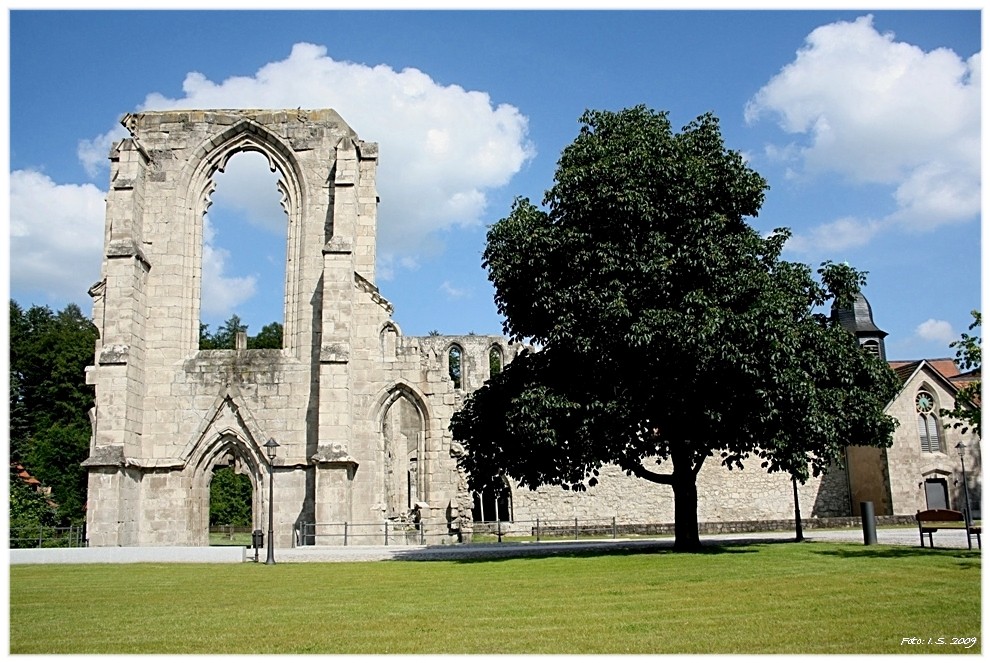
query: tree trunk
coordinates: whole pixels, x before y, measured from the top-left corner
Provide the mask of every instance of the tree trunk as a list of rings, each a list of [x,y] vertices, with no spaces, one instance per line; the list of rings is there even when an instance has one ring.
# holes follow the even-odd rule
[[[690,471],[684,471],[678,472],[675,468],[672,486],[674,495],[675,539],[673,551],[682,552],[695,552],[701,549],[699,533],[697,509],[698,503],[698,494],[695,474]]]

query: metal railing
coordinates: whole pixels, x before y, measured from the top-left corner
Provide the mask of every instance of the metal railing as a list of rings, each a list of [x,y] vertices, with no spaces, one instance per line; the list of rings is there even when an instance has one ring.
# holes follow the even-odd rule
[[[304,523],[296,531],[296,546],[400,545],[431,545],[461,543],[548,541],[615,538],[628,526],[619,526],[614,517],[605,519],[544,519],[508,521],[487,521],[471,523],[471,532],[462,532],[450,528],[447,523],[417,523],[387,520],[376,523]]]
[[[65,527],[38,526],[11,528],[9,532],[10,536],[9,549],[40,548],[54,548],[87,547],[88,543],[86,536],[85,525],[73,525]]]

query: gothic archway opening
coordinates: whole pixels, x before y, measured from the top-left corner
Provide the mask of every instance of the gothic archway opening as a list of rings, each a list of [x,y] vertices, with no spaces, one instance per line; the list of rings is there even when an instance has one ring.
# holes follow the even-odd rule
[[[251,530],[256,529],[260,521],[259,506],[261,502],[257,489],[258,479],[251,467],[233,448],[229,448],[216,459],[211,468],[208,479],[208,511],[209,545],[251,545]]]
[[[248,348],[282,348],[285,316],[288,216],[285,207],[285,177],[261,152],[250,150],[234,153],[214,170],[208,187],[203,218],[200,306],[201,347],[209,349],[233,349],[237,331],[246,331],[250,340]]]
[[[394,520],[406,520],[412,516],[417,503],[427,501],[424,493],[425,455],[425,420],[419,408],[408,394],[399,390],[386,406],[383,416],[381,429],[383,440],[384,462],[384,491],[385,517]]]

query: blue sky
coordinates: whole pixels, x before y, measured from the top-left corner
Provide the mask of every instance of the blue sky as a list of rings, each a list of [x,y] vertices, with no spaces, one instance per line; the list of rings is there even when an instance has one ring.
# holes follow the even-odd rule
[[[88,287],[99,279],[109,145],[124,135],[118,119],[126,112],[182,107],[335,107],[362,138],[380,143],[378,288],[395,306],[394,318],[406,335],[502,332],[490,285],[480,264],[487,226],[506,215],[516,195],[539,201],[552,183],[557,156],[577,136],[579,115],[587,108],[616,110],[641,103],[668,113],[677,128],[709,110],[719,116],[727,147],[740,151],[771,184],[763,210],[751,223],[764,232],[783,225],[795,231],[784,257],[817,266],[822,260],[845,261],[869,273],[868,296],[891,358],[952,356],[948,343],[969,326],[969,311],[980,306],[980,11],[144,11],[14,11],[10,12],[10,295],[23,305],[77,303],[89,313]],[[244,155],[219,178],[206,235],[210,273],[204,273],[204,320],[214,327],[235,312],[248,322],[250,334],[281,316],[285,231],[273,181]]]

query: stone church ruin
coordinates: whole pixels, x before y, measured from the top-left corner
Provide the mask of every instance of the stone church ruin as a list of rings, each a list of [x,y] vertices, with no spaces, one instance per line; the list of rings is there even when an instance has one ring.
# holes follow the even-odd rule
[[[334,110],[181,110],[128,114],[121,120],[131,135],[112,147],[101,280],[91,288],[94,321],[100,336],[87,378],[96,391],[88,475],[87,529],[90,546],[200,546],[208,544],[210,482],[215,470],[229,466],[251,479],[253,526],[263,530],[269,507],[269,462],[263,445],[271,438],[279,444],[273,465],[275,546],[341,542],[336,529],[354,523],[350,543],[381,543],[382,533],[415,523],[430,528],[432,543],[465,541],[476,519],[527,522],[538,518],[613,518],[630,523],[673,522],[673,497],[669,488],[626,476],[616,468],[603,467],[601,484],[583,494],[553,488],[530,491],[507,485],[505,496],[473,496],[456,460],[462,449],[452,439],[447,425],[464,397],[526,348],[510,346],[502,336],[403,336],[375,282],[378,145],[360,139]],[[204,220],[217,173],[240,152],[260,152],[280,178],[278,187],[287,224],[283,347],[275,350],[199,350]],[[711,463],[699,474],[699,521],[772,520],[794,516],[790,477],[753,470],[731,472]],[[837,473],[800,487],[802,510],[809,516],[851,516],[849,473]],[[870,477],[885,476],[879,464]]]

